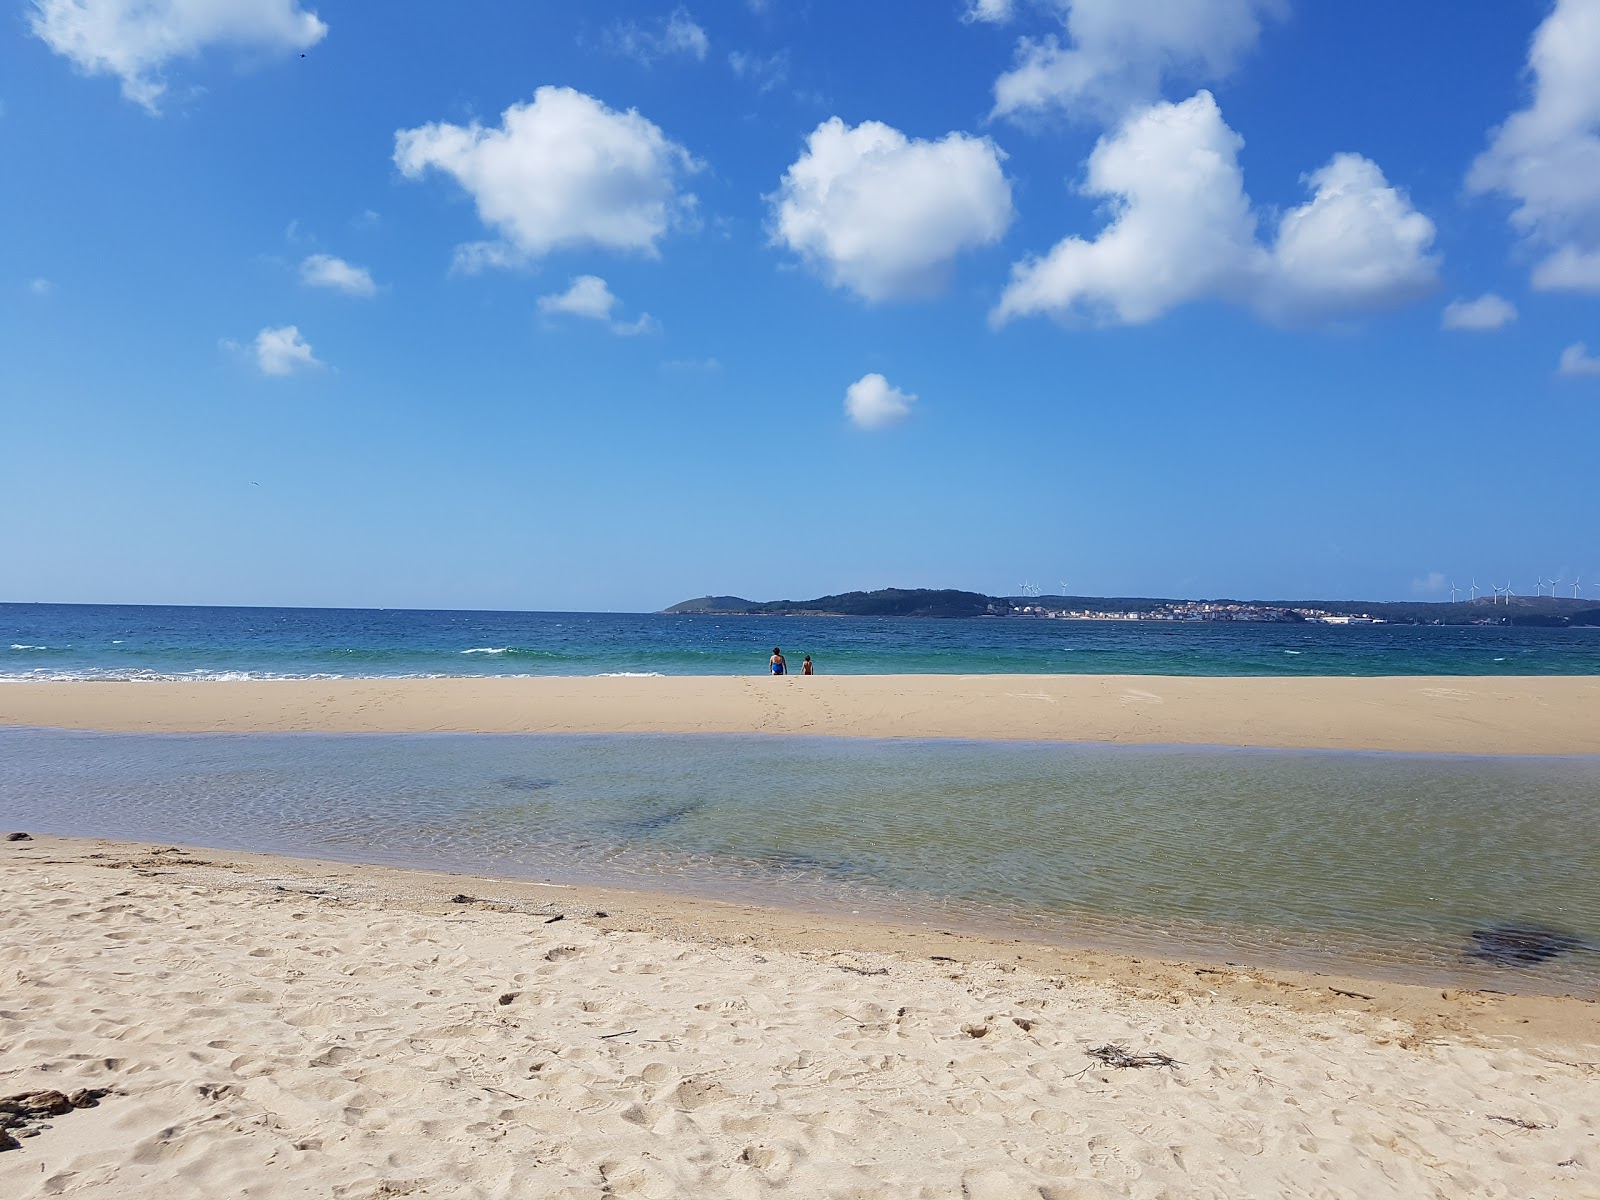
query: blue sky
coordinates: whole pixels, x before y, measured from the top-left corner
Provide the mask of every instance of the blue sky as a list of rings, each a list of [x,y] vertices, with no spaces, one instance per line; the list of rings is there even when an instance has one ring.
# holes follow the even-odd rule
[[[0,494],[6,525],[0,600],[648,610],[706,591],[770,599],[899,584],[1013,592],[1022,580],[1089,593],[1446,599],[1451,579],[1533,592],[1536,577],[1600,578],[1600,0],[1308,4],[1305,0],[898,0],[847,2],[319,4],[282,0],[10,0],[0,39]]]

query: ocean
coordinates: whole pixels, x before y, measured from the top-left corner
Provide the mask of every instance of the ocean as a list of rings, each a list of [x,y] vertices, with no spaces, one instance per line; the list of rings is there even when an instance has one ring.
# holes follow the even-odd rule
[[[556,675],[732,675],[764,672],[772,646],[782,646],[794,665],[808,652],[822,674],[984,673],[1160,674],[1221,676],[1292,675],[1600,675],[1600,628],[1552,629],[1487,626],[1341,626],[1233,623],[1071,622],[1018,618],[962,619],[694,616],[690,615],[20,604],[0,604],[0,680],[178,680]]]

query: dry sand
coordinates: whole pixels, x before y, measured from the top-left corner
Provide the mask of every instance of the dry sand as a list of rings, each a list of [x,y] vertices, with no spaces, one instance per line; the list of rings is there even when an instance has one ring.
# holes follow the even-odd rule
[[[0,724],[148,731],[326,730],[331,731],[637,732],[825,734],[894,737],[969,737],[1506,754],[1600,753],[1600,677],[1207,678],[1148,676],[918,676],[502,678],[171,683],[79,682],[0,685]]]
[[[242,855],[43,837],[0,845],[0,1096],[35,1088],[109,1087],[113,1093],[0,1155],[0,1191],[7,1197],[542,1197],[967,1197],[976,1200],[1111,1197],[1595,1197],[1600,1191],[1600,1023],[1593,1003],[1434,990],[1263,971],[1219,970],[751,910],[726,904]],[[1180,1067],[1120,1070],[1097,1065],[1085,1051],[1109,1043],[1172,1055]]]

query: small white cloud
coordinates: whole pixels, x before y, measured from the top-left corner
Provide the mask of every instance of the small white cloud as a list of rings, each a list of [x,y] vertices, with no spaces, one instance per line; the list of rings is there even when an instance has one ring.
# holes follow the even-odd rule
[[[297,0],[34,0],[30,23],[32,33],[87,74],[119,76],[124,96],[154,113],[167,86],[161,70],[174,59],[196,56],[214,46],[231,46],[246,50],[302,51],[322,40],[328,28],[316,15],[301,8]]]
[[[1492,133],[1488,147],[1473,164],[1466,181],[1470,191],[1501,194],[1516,202],[1510,222],[1530,243],[1550,251],[1533,272],[1534,287],[1600,293],[1600,81],[1600,5],[1593,0],[1559,0],[1534,35],[1526,66],[1534,79],[1532,101]]]
[[[636,336],[644,334],[652,334],[660,331],[660,324],[654,317],[647,313],[643,313],[632,322],[614,321],[610,327],[612,332],[621,336]]]
[[[1442,572],[1434,571],[1413,579],[1410,586],[1411,592],[1415,595],[1423,596],[1441,594],[1449,589],[1449,581]]]
[[[1211,94],[1203,90],[1180,104],[1157,104],[1130,117],[1119,129],[1102,137],[1089,158],[1084,194],[1108,198],[1113,219],[1092,241],[1069,235],[1043,256],[1019,262],[990,320],[997,326],[1016,316],[1038,315],[1126,324],[1146,323],[1183,303],[1210,298],[1246,305],[1270,321],[1297,324],[1396,305],[1422,296],[1435,286],[1437,262],[1429,253],[1435,226],[1387,181],[1377,165],[1356,154],[1339,154],[1304,180],[1313,190],[1311,200],[1282,214],[1273,244],[1262,244],[1237,157],[1244,140],[1226,125]]]
[[[1014,16],[1015,0],[970,0],[967,10],[962,14],[962,21],[969,23],[982,23],[1003,24],[1009,22]]]
[[[1600,293],[1600,249],[1585,252],[1573,244],[1562,246],[1539,263],[1532,272],[1531,283],[1535,289],[1545,291],[1562,290]]]
[[[846,389],[845,410],[850,421],[860,428],[870,430],[882,429],[904,421],[910,414],[917,397],[890,385],[881,373],[869,373]]]
[[[302,262],[300,272],[302,282],[309,286],[322,287],[343,292],[349,295],[367,297],[375,295],[377,288],[367,269],[351,264],[340,258],[325,254],[315,254],[308,257]]]
[[[723,366],[715,356],[702,359],[686,359],[668,360],[661,363],[660,368],[663,372],[682,373],[712,373],[719,372]]]
[[[644,26],[632,21],[617,22],[608,27],[605,36],[606,43],[613,52],[632,58],[647,66],[662,58],[681,55],[703,62],[709,50],[709,39],[703,28],[696,23],[684,8],[680,7],[661,21],[650,26]]]
[[[730,52],[728,59],[730,68],[736,76],[751,83],[760,94],[767,94],[787,81],[790,63],[788,50],[781,50],[767,57],[741,51]]]
[[[28,291],[35,296],[46,296],[52,294],[55,290],[55,286],[49,279],[42,277],[35,277],[27,285]]]
[[[537,302],[539,311],[546,316],[566,315],[608,323],[612,332],[624,336],[632,336],[659,331],[659,323],[647,313],[632,321],[624,322],[613,319],[613,314],[619,302],[604,279],[593,275],[582,275],[574,279],[566,292],[541,296]]]
[[[1448,304],[1443,311],[1441,323],[1443,329],[1474,331],[1490,331],[1500,329],[1516,320],[1517,314],[1515,306],[1495,293],[1487,293],[1473,300],[1459,299]]]
[[[1010,184],[1001,168],[1004,154],[991,140],[954,132],[935,142],[907,138],[902,132],[875,121],[851,128],[835,116],[809,135],[804,153],[786,170],[777,193],[771,197],[776,240],[798,254],[835,286],[844,287],[871,301],[931,295],[942,287],[951,262],[960,251],[997,242],[1011,223],[1013,212]]]
[[[617,300],[604,279],[593,275],[575,277],[567,292],[542,296],[537,301],[540,312],[548,315],[563,314],[598,320],[609,320]]]
[[[415,179],[434,169],[448,174],[473,196],[480,219],[504,240],[458,247],[455,265],[465,270],[518,265],[558,248],[593,246],[655,255],[660,238],[695,207],[695,197],[678,191],[679,178],[698,169],[698,162],[637,111],[616,112],[592,97],[568,88],[540,87],[531,103],[506,108],[499,127],[437,123],[397,132],[394,161],[403,174]]]
[[[312,346],[303,339],[296,325],[274,328],[263,328],[255,338],[254,349],[258,367],[263,374],[273,376],[286,376],[324,365],[315,357]]]
[[[1588,355],[1586,344],[1581,341],[1565,347],[1561,355],[1557,373],[1562,376],[1573,377],[1600,375],[1600,357]]]
[[[1259,38],[1264,18],[1281,16],[1287,9],[1285,0],[1057,0],[1056,7],[1062,12],[1068,44],[1054,36],[1019,40],[1014,68],[996,80],[994,116],[1053,110],[1116,119],[1133,107],[1159,99],[1164,78],[1172,78],[1194,83],[1224,79]]]

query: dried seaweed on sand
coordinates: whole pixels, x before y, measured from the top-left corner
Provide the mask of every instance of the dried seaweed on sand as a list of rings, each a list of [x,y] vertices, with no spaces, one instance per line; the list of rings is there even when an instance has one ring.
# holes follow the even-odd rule
[[[1167,1054],[1156,1052],[1135,1054],[1120,1045],[1107,1044],[1086,1050],[1086,1054],[1106,1065],[1121,1068],[1145,1068],[1150,1067],[1175,1068],[1184,1065]]]

